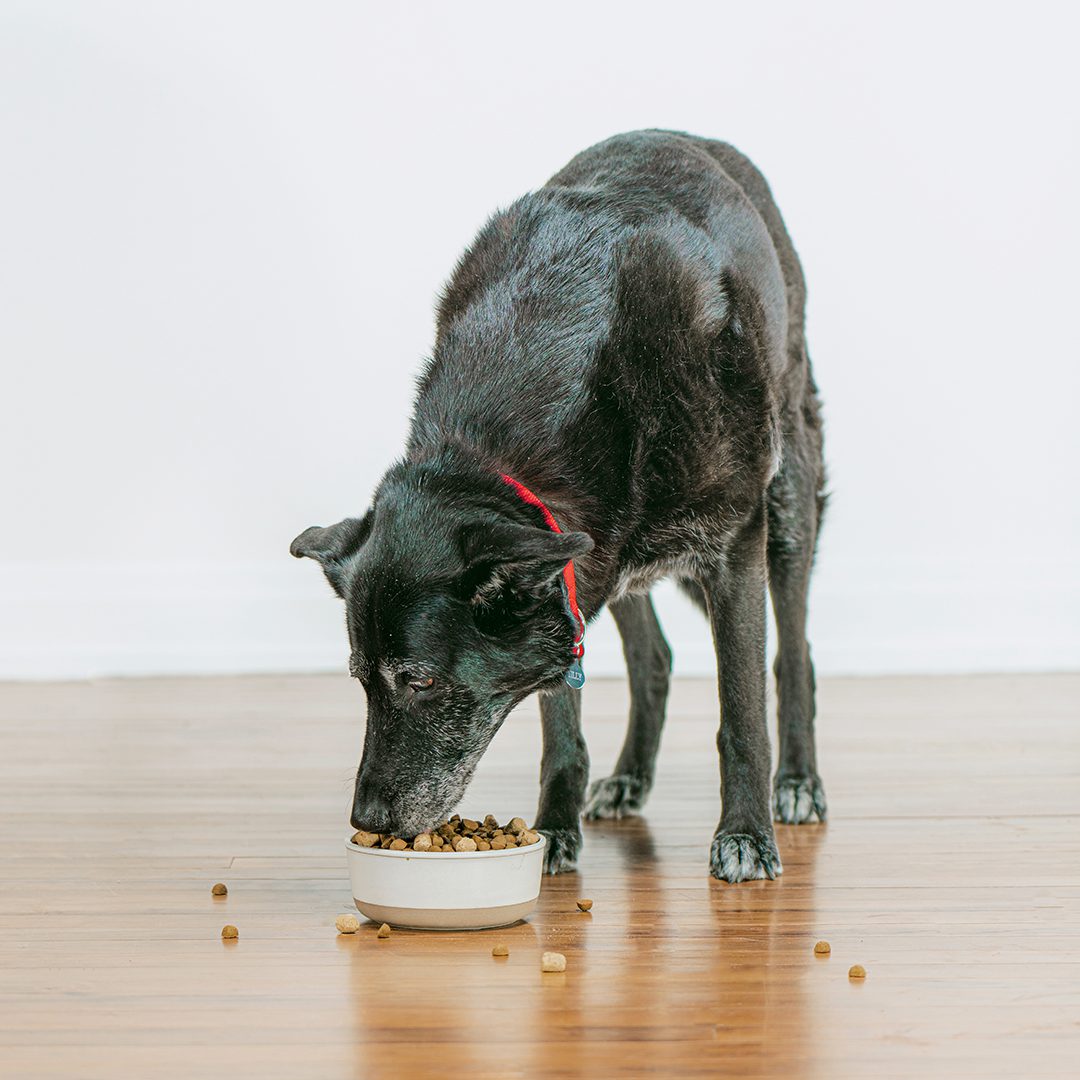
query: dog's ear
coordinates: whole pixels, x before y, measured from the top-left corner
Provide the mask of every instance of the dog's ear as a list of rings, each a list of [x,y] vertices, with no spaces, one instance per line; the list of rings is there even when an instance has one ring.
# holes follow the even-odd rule
[[[342,561],[356,552],[365,540],[370,529],[370,512],[361,519],[348,518],[334,525],[326,527],[313,526],[306,529],[293,540],[290,546],[290,553],[296,558],[307,557],[313,558],[323,564]]]
[[[473,602],[482,602],[508,585],[519,592],[539,593],[561,573],[568,562],[589,552],[595,546],[592,538],[584,532],[560,533],[536,527],[507,524],[476,526],[466,530],[462,538],[463,553],[467,568],[466,587]]]
[[[313,526],[306,529],[293,540],[290,546],[290,553],[297,558],[309,557],[319,562],[334,590],[341,596],[340,570],[343,563],[360,548],[367,538],[371,530],[372,515],[370,511],[362,518],[348,518],[334,525],[326,527]]]

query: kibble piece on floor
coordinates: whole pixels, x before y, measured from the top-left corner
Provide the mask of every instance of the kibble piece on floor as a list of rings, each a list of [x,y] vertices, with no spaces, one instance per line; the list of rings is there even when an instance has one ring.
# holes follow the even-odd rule
[[[377,938],[384,939],[391,937],[391,929],[389,925],[384,922],[379,928],[376,934]]]
[[[221,938],[227,940],[235,939],[238,938],[238,931],[237,927],[230,924],[224,926],[221,932]]]
[[[472,838],[463,836],[455,838],[453,845],[454,850],[460,852],[468,852],[477,850],[477,844]]]
[[[509,956],[509,946],[503,943],[493,945],[492,954],[495,957],[505,957]]]
[[[217,883],[212,886],[211,893],[215,896],[225,896],[228,892],[227,886],[222,883]]]
[[[592,899],[578,899],[576,903],[579,910],[583,912],[587,912],[591,910],[593,903]]]
[[[848,974],[849,979],[854,979],[858,980],[865,979],[867,974],[865,968],[859,964],[850,966]]]
[[[824,940],[819,940],[814,947],[814,954],[822,956],[831,954],[831,948],[830,943]]]
[[[351,914],[342,914],[335,919],[335,926],[339,933],[344,934],[353,934],[357,932],[360,926],[360,922],[358,918]]]
[[[409,845],[405,840],[398,838],[391,841],[389,848],[391,850],[399,851],[407,849]]]
[[[374,846],[379,842],[380,838],[378,834],[361,830],[353,835],[352,842],[362,847],[369,848]]]
[[[566,968],[566,959],[564,954],[553,952],[544,952],[542,956],[541,965],[542,972],[564,972]]]

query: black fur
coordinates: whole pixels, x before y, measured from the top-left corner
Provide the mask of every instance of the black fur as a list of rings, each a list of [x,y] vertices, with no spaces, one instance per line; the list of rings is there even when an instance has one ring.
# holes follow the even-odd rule
[[[573,637],[558,574],[568,558],[575,559],[581,608],[589,619],[610,602],[631,664],[631,727],[614,775],[592,786],[587,816],[617,816],[641,807],[651,784],[666,699],[670,655],[646,594],[653,580],[675,575],[710,616],[720,669],[722,814],[711,855],[711,871],[731,882],[781,871],[769,810],[769,748],[765,716],[765,589],[769,576],[779,632],[780,761],[772,807],[779,821],[824,819],[825,803],[813,750],[813,670],[805,637],[806,595],[822,505],[822,430],[803,332],[805,291],[800,265],[766,183],[750,162],[726,144],[669,132],[647,131],[618,136],[580,154],[541,189],[493,216],[458,264],[440,303],[434,355],[421,379],[406,454],[383,478],[368,515],[298,536],[292,553],[318,558],[346,607],[354,673],[368,689],[368,727],[353,813],[354,825],[407,834],[432,825],[459,800],[483,751],[515,702],[541,690],[544,739],[539,827],[549,836],[549,870],[575,865],[589,768],[576,693],[562,683]],[[542,497],[565,532],[560,537],[498,477],[507,472]]]

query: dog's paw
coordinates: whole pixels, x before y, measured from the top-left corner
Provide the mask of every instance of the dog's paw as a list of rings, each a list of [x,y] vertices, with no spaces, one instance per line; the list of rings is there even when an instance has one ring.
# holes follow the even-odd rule
[[[537,830],[546,838],[546,848],[544,856],[544,872],[550,874],[555,874],[576,870],[578,856],[583,839],[580,829],[547,829],[542,827]]]
[[[613,775],[594,782],[589,789],[584,815],[587,820],[610,819],[618,819],[630,814],[640,811],[643,807],[651,785],[643,779],[630,775]]]
[[[772,804],[774,821],[787,824],[805,824],[815,819],[823,823],[827,817],[827,805],[823,786],[817,775],[777,777],[774,782],[773,800]]]
[[[782,863],[772,834],[757,834],[717,832],[713,840],[710,859],[710,874],[718,879],[733,883],[766,878],[772,879],[782,873]]]

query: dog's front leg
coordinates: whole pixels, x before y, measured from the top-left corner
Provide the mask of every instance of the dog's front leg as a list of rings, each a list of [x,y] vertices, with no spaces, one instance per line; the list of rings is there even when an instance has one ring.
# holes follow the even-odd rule
[[[542,694],[540,700],[543,742],[541,769],[541,787],[536,827],[546,838],[545,868],[548,873],[558,873],[575,869],[582,840],[581,818],[588,778],[589,764],[587,747],[581,729],[580,692],[564,685],[552,691]]]
[[[730,546],[723,568],[701,582],[706,593],[718,664],[721,722],[717,740],[720,757],[722,814],[711,848],[710,869],[713,876],[733,883],[758,878],[772,878],[783,871],[772,826],[769,800],[771,758],[766,719],[765,610],[766,598],[766,539],[765,516],[763,508]]]

